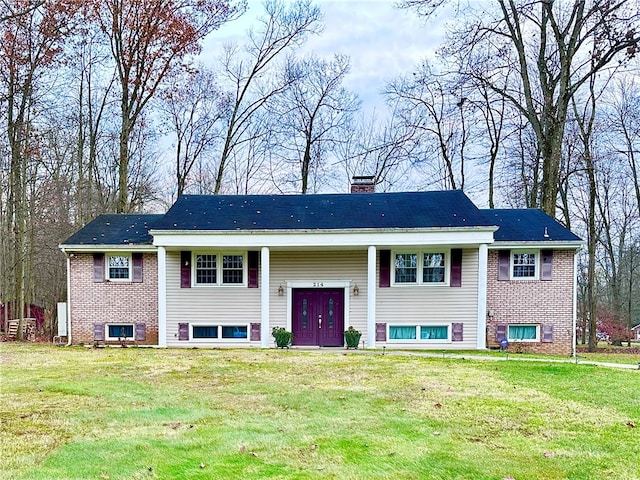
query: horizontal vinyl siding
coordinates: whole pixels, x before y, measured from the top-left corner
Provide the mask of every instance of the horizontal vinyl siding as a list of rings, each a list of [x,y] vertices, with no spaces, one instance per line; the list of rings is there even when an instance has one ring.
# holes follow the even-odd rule
[[[345,317],[345,329],[350,325],[363,333],[362,340],[366,340],[367,276],[367,250],[356,251],[324,252],[298,251],[294,252],[271,251],[271,283],[270,288],[271,294],[270,311],[271,327],[277,326],[287,327],[287,295],[278,296],[277,291],[281,284],[286,290],[287,282],[313,282],[350,281],[348,323]],[[353,285],[358,284],[359,296],[353,296]]]
[[[377,288],[376,322],[391,325],[443,325],[461,321],[464,325],[462,342],[439,343],[417,342],[408,343],[392,342],[377,342],[378,347],[385,345],[398,348],[475,349],[477,340],[478,284],[478,250],[463,250],[462,265],[462,287],[411,285],[392,286],[388,288]],[[393,258],[390,272],[393,277]]]
[[[248,325],[260,322],[260,288],[250,288],[246,286],[223,286],[180,288],[180,252],[167,252],[167,300],[166,304],[167,326],[167,346],[227,345],[232,346],[248,345],[249,341],[240,343],[211,340],[211,343],[178,341],[178,323],[187,323],[235,324]],[[259,346],[259,342],[253,342],[251,346]]]

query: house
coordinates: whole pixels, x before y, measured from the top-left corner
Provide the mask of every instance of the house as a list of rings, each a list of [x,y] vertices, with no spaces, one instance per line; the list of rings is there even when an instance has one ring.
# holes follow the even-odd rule
[[[343,331],[351,326],[361,331],[363,348],[482,349],[499,346],[504,339],[535,352],[569,354],[573,353],[576,309],[575,254],[582,241],[552,218],[538,210],[480,210],[460,191],[375,193],[357,184],[350,194],[181,196],[165,215],[101,215],[60,245],[68,260],[68,295],[69,343],[84,344],[125,342],[166,347],[273,347],[272,328],[280,325],[293,333],[293,346],[343,347]]]

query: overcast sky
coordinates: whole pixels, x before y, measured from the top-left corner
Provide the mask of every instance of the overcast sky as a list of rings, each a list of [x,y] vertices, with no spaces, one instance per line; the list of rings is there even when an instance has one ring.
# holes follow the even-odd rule
[[[329,58],[335,53],[350,55],[352,69],[345,86],[360,97],[365,111],[383,108],[383,100],[380,94],[386,82],[398,75],[410,72],[424,58],[433,54],[440,42],[440,29],[431,24],[426,29],[414,12],[395,8],[393,1],[381,0],[356,1],[350,0],[315,0],[323,12],[325,29],[321,35],[309,39],[304,50]],[[220,41],[234,39],[240,42],[247,29],[255,18],[263,13],[262,2],[258,0],[249,0],[249,10],[241,19],[228,23],[212,36],[205,45],[205,55],[207,46]]]

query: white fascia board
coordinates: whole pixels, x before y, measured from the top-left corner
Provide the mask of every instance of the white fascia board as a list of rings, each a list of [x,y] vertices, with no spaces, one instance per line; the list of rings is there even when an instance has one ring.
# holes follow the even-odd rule
[[[475,245],[492,243],[495,227],[468,227],[453,229],[423,229],[351,230],[263,231],[178,231],[172,232],[156,230],[150,232],[153,236],[155,245],[169,248],[200,247],[225,247],[252,248],[265,246],[273,248],[286,247],[366,247],[371,245],[390,246],[439,245]]]
[[[113,252],[141,252],[156,253],[158,249],[155,245],[137,245],[133,244],[111,245],[71,245],[63,244],[58,247],[63,253],[80,252]]]
[[[554,241],[536,242],[532,241],[514,242],[505,242],[495,241],[488,248],[493,250],[504,249],[573,249],[578,250],[584,246],[584,241]]]

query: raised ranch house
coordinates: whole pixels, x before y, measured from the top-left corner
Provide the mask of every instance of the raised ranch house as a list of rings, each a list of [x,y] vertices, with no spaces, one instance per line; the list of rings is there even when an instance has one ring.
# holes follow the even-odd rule
[[[166,347],[273,347],[272,327],[281,326],[294,333],[292,346],[343,347],[343,331],[351,326],[362,332],[361,346],[368,348],[481,349],[498,346],[507,338],[510,348],[569,355],[573,352],[576,310],[575,254],[582,240],[540,210],[480,210],[460,191],[328,194],[312,195],[181,196],[165,215],[101,215],[60,245],[68,260],[68,294],[67,311],[69,344],[117,344],[121,342]],[[355,185],[353,193],[369,187]]]

